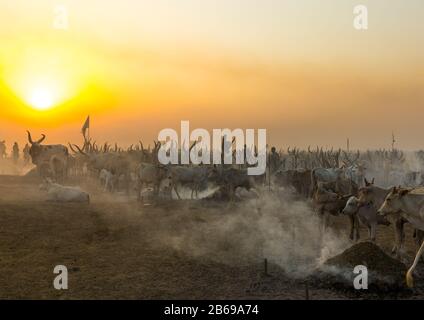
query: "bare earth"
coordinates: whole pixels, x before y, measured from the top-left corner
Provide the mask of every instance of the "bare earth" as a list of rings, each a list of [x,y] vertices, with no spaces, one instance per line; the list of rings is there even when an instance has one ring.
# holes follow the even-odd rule
[[[217,262],[206,255],[197,256],[168,245],[159,240],[165,234],[169,237],[177,236],[187,228],[200,228],[222,215],[232,215],[225,204],[204,207],[201,203],[170,202],[159,206],[142,206],[134,201],[128,201],[125,196],[113,197],[99,191],[92,194],[91,205],[50,203],[45,201],[45,196],[38,188],[39,180],[14,176],[0,176],[0,299],[305,299],[305,285],[302,279],[290,279],[278,265],[270,263],[267,276],[263,275],[263,261],[240,264]],[[58,291],[53,288],[53,268],[57,265],[66,265],[69,271],[69,291]],[[344,299],[349,298],[338,291],[309,287],[310,299]],[[394,235],[390,228],[380,228],[378,235],[378,243],[386,252],[390,250]],[[422,266],[416,276],[417,287],[409,299],[423,299],[424,275]],[[408,264],[415,253],[416,246],[412,240],[412,230],[408,225],[406,243]],[[342,230],[348,228],[347,218],[343,217],[333,218],[333,227]],[[205,234],[205,243],[214,242],[214,236]],[[237,249],[230,254],[237,261]],[[219,250],[232,250],[223,244]],[[366,238],[366,230],[361,230],[361,237]]]

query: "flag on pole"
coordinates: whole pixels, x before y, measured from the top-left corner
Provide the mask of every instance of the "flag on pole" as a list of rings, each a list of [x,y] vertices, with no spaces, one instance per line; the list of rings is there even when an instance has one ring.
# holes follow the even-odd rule
[[[91,128],[90,127],[90,116],[88,116],[82,128],[82,133],[84,137],[85,137],[87,129]]]

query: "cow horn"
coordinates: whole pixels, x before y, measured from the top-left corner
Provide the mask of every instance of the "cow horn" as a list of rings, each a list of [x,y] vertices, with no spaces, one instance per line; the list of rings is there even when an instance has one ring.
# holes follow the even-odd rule
[[[29,140],[30,144],[34,144],[33,140],[32,139],[31,134],[27,129],[28,138],[28,142]]]
[[[42,138],[41,138],[35,143],[40,144],[45,140],[46,136],[43,134],[42,133]]]
[[[82,155],[88,156],[85,152],[81,150],[81,149],[78,145],[74,144],[74,145],[77,149]]]
[[[68,141],[68,144],[72,152],[77,153],[77,152]]]

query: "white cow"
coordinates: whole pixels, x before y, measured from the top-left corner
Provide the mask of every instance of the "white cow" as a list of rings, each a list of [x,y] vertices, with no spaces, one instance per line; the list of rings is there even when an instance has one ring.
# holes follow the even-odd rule
[[[90,203],[90,198],[89,194],[82,190],[81,188],[77,187],[63,186],[53,182],[51,179],[47,178],[44,183],[40,187],[40,189],[47,191],[48,197],[48,201],[59,202],[69,202],[86,203]]]
[[[342,167],[344,171],[344,178],[355,182],[360,188],[361,186],[362,188],[365,175],[365,173],[366,167],[361,164],[355,164],[348,166],[346,165]]]
[[[382,216],[391,215],[401,216],[409,222],[414,225],[414,227],[420,230],[424,230],[424,193],[422,188],[414,189],[403,189],[394,187],[387,196],[384,202],[378,211]],[[413,287],[413,272],[415,269],[421,256],[424,252],[424,243],[423,241],[417,253],[412,266],[408,271],[406,277],[406,282],[409,287]]]

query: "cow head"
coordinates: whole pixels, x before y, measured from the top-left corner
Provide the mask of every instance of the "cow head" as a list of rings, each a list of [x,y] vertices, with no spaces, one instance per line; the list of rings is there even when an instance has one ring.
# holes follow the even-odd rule
[[[365,183],[365,187],[360,188],[358,191],[358,197],[360,205],[365,205],[370,203],[374,203],[378,200],[379,196],[378,197],[379,192],[379,188],[374,185],[374,179],[370,182],[366,179],[364,179]]]
[[[342,211],[343,214],[347,215],[351,215],[355,214],[358,210],[359,205],[357,197],[351,196],[346,203],[346,205],[345,207]]]
[[[393,187],[392,189],[387,196],[384,202],[378,211],[379,214],[383,216],[387,216],[386,215],[399,213],[401,211],[402,203],[402,198],[410,192],[410,190],[408,189],[402,189],[400,186],[399,188]]]
[[[45,140],[46,137],[43,133],[42,136],[39,140],[35,141],[33,141],[31,134],[28,130],[27,132],[28,136],[28,140],[31,145],[29,152],[30,156],[31,154],[32,161],[35,165],[39,162],[38,161],[40,155],[42,151],[41,143]]]
[[[375,178],[374,177],[370,183],[366,178],[364,178],[364,182],[366,187],[368,187],[372,185],[374,185]]]
[[[40,184],[39,189],[42,191],[48,191],[50,187],[54,184],[53,180],[50,179],[50,178],[46,178],[44,179],[42,184]]]

